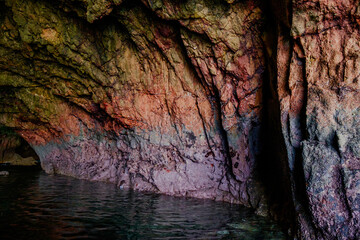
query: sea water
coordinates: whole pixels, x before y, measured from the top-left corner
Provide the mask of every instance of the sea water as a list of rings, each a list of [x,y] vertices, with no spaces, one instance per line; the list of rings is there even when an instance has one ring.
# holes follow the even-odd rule
[[[86,181],[58,175],[49,175],[40,170],[18,169],[7,169],[9,175],[0,177],[0,239],[141,239],[272,239],[285,239],[284,235],[275,223],[266,218],[255,215],[251,210],[237,205],[207,200],[174,197],[149,193],[143,193],[121,189],[112,184]]]

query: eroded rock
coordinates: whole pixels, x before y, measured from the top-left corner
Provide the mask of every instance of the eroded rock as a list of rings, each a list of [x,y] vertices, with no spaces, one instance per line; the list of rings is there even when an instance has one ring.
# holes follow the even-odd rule
[[[0,124],[14,128],[34,148],[41,160],[42,167],[49,173],[58,173],[86,179],[112,182],[122,187],[159,192],[179,196],[192,196],[239,203],[256,209],[259,214],[269,214],[290,229],[290,234],[305,239],[359,239],[360,178],[359,67],[359,1],[274,1],[270,3],[256,0],[236,1],[205,0],[185,1],[160,0],[156,1],[77,0],[35,1],[0,0]]]
[[[25,5],[20,1],[4,1],[0,47],[2,57],[0,61],[2,89],[8,88],[4,95],[1,123],[15,128],[34,148],[40,157],[43,168],[48,172],[64,174],[86,179],[107,181],[140,190],[149,190],[175,195],[200,197],[239,203],[266,211],[261,185],[254,173],[261,147],[259,141],[261,110],[261,90],[264,68],[263,50],[260,30],[263,20],[259,3],[254,1],[229,4],[225,2],[200,1],[181,3],[166,1],[135,3],[116,1],[62,1],[58,8],[46,1],[32,1]],[[15,104],[7,104],[12,98]]]
[[[287,151],[287,157],[295,206],[298,212],[298,219],[302,237],[309,239],[356,239],[360,237],[359,221],[360,217],[358,208],[360,190],[358,168],[354,166],[350,171],[349,166],[360,161],[358,149],[360,145],[359,130],[359,119],[360,99],[358,95],[360,87],[357,77],[359,69],[356,64],[359,58],[358,1],[293,1],[287,8],[287,13],[292,12],[289,18],[278,18],[278,25],[279,33],[277,43],[277,90],[281,115],[282,130]]]

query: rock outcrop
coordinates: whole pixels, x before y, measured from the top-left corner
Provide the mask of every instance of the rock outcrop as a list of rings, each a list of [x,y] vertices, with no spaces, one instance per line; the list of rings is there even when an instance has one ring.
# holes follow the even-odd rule
[[[2,121],[4,125],[17,128],[22,137],[30,143],[41,158],[43,168],[48,172],[54,172],[87,179],[107,181],[140,190],[156,191],[170,194],[210,198],[240,203],[256,208],[265,205],[260,184],[255,175],[256,159],[260,152],[261,87],[264,70],[263,44],[260,37],[263,18],[259,4],[252,1],[234,4],[206,1],[180,3],[166,2],[124,2],[117,8],[113,2],[103,1],[89,5],[85,2],[64,1],[55,6],[47,1],[31,1],[25,5],[20,1],[5,1],[3,9],[1,43],[1,83],[4,95]]]
[[[238,203],[254,208],[260,214],[269,214],[289,228],[290,234],[305,239],[356,239],[360,237],[360,139],[358,63],[360,45],[358,1],[274,1],[246,0],[242,1],[200,0],[189,1],[151,0],[124,1],[118,0],[72,0],[38,1],[0,0],[0,124],[13,128],[30,144],[39,156],[44,171],[93,180],[109,181],[120,186],[175,195],[207,198]]]
[[[274,1],[273,8],[281,10],[273,17],[277,19],[276,52],[272,57],[277,66],[272,69],[273,82],[277,83],[272,89],[277,93],[272,96],[277,97],[281,114],[280,118],[282,133],[287,152],[286,159],[281,160],[288,163],[294,204],[297,212],[301,235],[307,239],[359,239],[360,235],[360,167],[360,99],[359,95],[360,85],[358,79],[360,71],[359,59],[360,53],[359,42],[360,38],[359,27],[359,1],[298,1],[278,3]]]

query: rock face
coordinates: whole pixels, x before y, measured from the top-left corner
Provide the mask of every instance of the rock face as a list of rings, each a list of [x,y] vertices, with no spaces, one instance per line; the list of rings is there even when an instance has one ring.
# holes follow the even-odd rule
[[[40,157],[43,168],[48,172],[54,172],[87,179],[107,181],[140,190],[148,190],[177,195],[211,198],[239,203],[256,208],[265,205],[260,184],[255,175],[256,159],[260,153],[261,88],[264,70],[263,44],[261,39],[262,13],[258,3],[251,1],[233,4],[207,1],[176,3],[170,1],[123,3],[117,8],[114,2],[104,1],[92,3],[68,1],[58,2],[60,7],[47,1],[32,1],[25,5],[20,1],[6,1],[2,3],[0,78],[3,93],[1,121],[4,125],[17,128],[22,137],[31,144]]]
[[[290,234],[306,239],[356,239],[360,237],[360,124],[359,69],[360,40],[357,1],[275,1],[271,2],[256,0],[233,1],[207,0],[181,1],[163,0],[151,1],[91,0],[70,0],[40,1],[0,0],[0,124],[13,128],[32,146],[39,156],[45,171],[87,179],[112,182],[120,186],[175,195],[207,198],[238,203],[254,208],[260,214],[269,214],[291,229]]]
[[[277,20],[276,51],[271,58],[276,63],[276,67],[272,69],[275,84],[273,98],[277,97],[281,114],[280,120],[283,137],[287,152],[284,162],[288,162],[294,204],[298,214],[301,235],[307,239],[360,239],[360,121],[360,98],[358,94],[360,89],[360,84],[358,80],[360,68],[359,61],[360,52],[359,43],[360,38],[359,25],[360,12],[359,1],[323,1],[298,1],[278,3],[274,1],[273,5],[274,9],[283,9],[282,13],[275,16]]]

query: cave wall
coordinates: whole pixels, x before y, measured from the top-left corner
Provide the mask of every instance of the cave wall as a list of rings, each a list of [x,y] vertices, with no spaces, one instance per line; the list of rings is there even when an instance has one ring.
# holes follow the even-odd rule
[[[276,67],[272,69],[275,94],[281,112],[280,118],[282,133],[287,152],[286,159],[281,160],[288,162],[291,184],[293,201],[297,212],[301,235],[307,239],[359,239],[359,221],[360,191],[359,170],[360,156],[359,152],[360,142],[359,128],[360,98],[358,94],[360,86],[358,81],[359,71],[359,1],[284,1],[280,3],[273,1],[273,9],[282,9],[282,13],[274,11],[277,24],[276,54],[273,54],[272,59],[276,63]]]
[[[256,209],[259,214],[267,214],[280,221],[291,234],[306,239],[359,239],[360,197],[360,139],[358,62],[359,42],[359,1],[323,1],[197,0],[192,1],[150,0],[127,1],[115,0],[73,0],[39,1],[0,0],[0,124],[13,128],[34,148],[40,158],[43,169],[50,173],[58,173],[85,179],[107,181],[126,187],[175,195],[207,198],[237,203]]]
[[[4,90],[2,124],[18,128],[18,132],[32,145],[40,157],[43,168],[48,172],[54,172],[87,179],[108,181],[136,189],[156,191],[176,195],[203,197],[240,203],[256,208],[265,204],[262,197],[260,184],[253,173],[260,150],[261,87],[264,69],[263,47],[260,30],[263,20],[259,3],[250,1],[233,4],[208,1],[178,3],[166,2],[126,2],[112,9],[115,3],[98,3],[92,6],[79,2],[67,1],[59,2],[59,7],[48,1],[32,1],[25,5],[20,1],[5,1],[1,40],[1,85]],[[108,7],[97,9],[99,5]],[[234,26],[228,22],[238,22]]]

